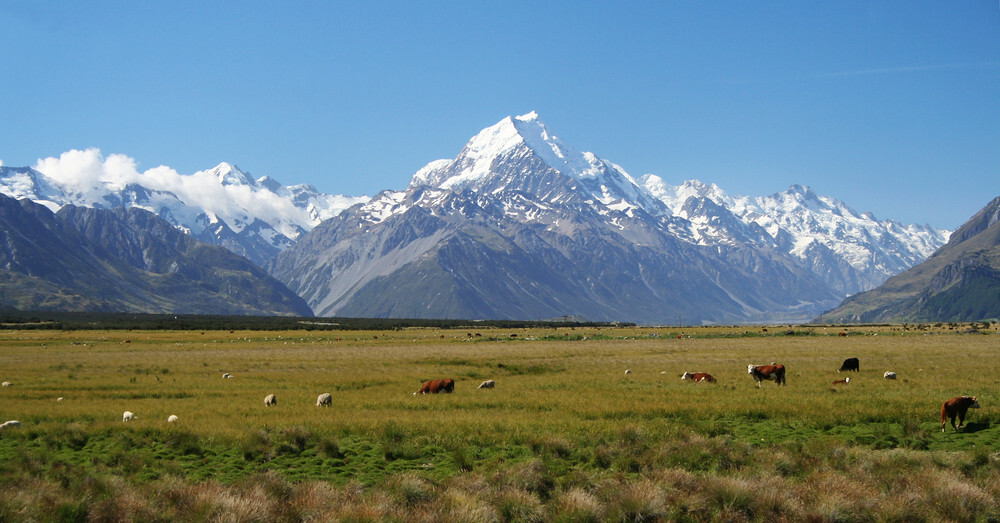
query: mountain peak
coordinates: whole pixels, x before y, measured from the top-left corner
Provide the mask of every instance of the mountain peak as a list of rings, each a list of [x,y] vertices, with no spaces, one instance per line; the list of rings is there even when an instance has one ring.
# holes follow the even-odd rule
[[[222,185],[243,185],[254,186],[255,182],[250,176],[239,169],[235,164],[231,164],[227,162],[222,162],[208,172],[212,174],[217,178]]]

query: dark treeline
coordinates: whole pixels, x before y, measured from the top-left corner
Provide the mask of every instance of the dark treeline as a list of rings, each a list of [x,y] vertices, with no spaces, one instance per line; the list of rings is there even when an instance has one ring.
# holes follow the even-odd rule
[[[0,311],[0,328],[17,329],[43,329],[66,330],[107,329],[170,330],[388,330],[411,327],[444,328],[489,328],[568,327],[629,326],[635,324],[621,323],[567,321],[462,320],[452,319],[339,318],[264,316],[242,316],[77,312],[23,311]]]

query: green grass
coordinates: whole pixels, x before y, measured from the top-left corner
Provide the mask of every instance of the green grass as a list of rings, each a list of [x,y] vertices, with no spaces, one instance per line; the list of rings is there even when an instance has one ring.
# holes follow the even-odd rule
[[[23,428],[0,433],[0,519],[211,519],[218,511],[235,510],[249,519],[573,519],[812,519],[965,519],[1000,514],[1000,415],[996,405],[1000,383],[997,334],[959,334],[965,327],[938,324],[917,327],[879,326],[846,329],[820,326],[659,329],[638,328],[482,329],[481,335],[438,329],[336,332],[0,331],[0,379],[14,384],[0,390],[0,420],[19,419]],[[945,399],[965,394],[978,396],[983,408],[970,411],[965,432],[940,432],[939,409]],[[755,387],[746,364],[785,363],[788,385]],[[423,379],[455,378],[456,393],[413,397]],[[842,359],[856,355],[862,362],[848,386],[832,386]],[[679,380],[683,371],[711,372],[718,384],[694,384]],[[332,393],[332,407],[315,407],[317,394]],[[496,379],[496,390],[476,390],[484,379]],[[279,405],[265,408],[263,398],[276,393]],[[138,420],[121,423],[124,409],[138,414]],[[885,369],[899,373],[896,382],[881,379]]]

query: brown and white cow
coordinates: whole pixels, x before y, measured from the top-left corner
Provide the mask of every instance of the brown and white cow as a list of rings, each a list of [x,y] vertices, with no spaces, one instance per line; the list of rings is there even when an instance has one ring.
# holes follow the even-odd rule
[[[685,372],[680,379],[685,380],[690,380],[694,382],[702,382],[715,383],[716,379],[711,375],[707,373],[703,373],[699,372],[697,373]]]
[[[424,382],[421,388],[413,394],[415,395],[420,394],[425,394],[429,393],[434,394],[441,392],[451,393],[454,389],[454,381],[451,379],[441,379],[439,380],[432,380]]]
[[[968,409],[972,408],[976,409],[980,408],[976,397],[961,396],[950,399],[943,403],[941,411],[941,420],[942,432],[945,432],[946,420],[950,418],[953,429],[957,432],[958,428],[963,426],[965,417]],[[960,422],[956,428],[955,421],[956,416]]]
[[[786,384],[785,373],[785,369],[784,365],[771,364],[771,365],[756,366],[752,364],[748,364],[748,372],[754,379],[757,383],[759,389],[763,380],[772,380],[776,382],[776,386]]]

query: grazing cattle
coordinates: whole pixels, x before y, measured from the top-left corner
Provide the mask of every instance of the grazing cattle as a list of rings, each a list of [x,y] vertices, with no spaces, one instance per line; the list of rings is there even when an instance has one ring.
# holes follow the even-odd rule
[[[21,423],[19,421],[15,420],[10,420],[0,424],[0,430],[2,430],[10,428],[19,428],[21,427]]]
[[[848,371],[852,371],[859,372],[859,362],[858,358],[849,358],[845,359],[841,367],[838,372]]]
[[[276,397],[274,394],[270,394],[265,397],[264,402],[265,406],[268,407],[272,406],[276,406],[277,402]]]
[[[685,372],[680,379],[685,380],[690,380],[694,382],[702,382],[715,383],[716,379],[711,375],[707,373],[697,373]]]
[[[425,394],[429,393],[434,394],[441,392],[451,393],[454,389],[454,381],[451,379],[441,379],[439,380],[432,380],[424,382],[419,390],[414,393],[414,395],[421,394]]]
[[[493,380],[487,380],[483,382],[482,382],[478,389],[493,389],[495,386],[495,381]]]
[[[332,405],[332,395],[328,393],[324,393],[319,395],[317,399],[316,406],[320,406],[327,407]]]
[[[941,411],[941,420],[942,432],[945,432],[946,420],[950,418],[951,425],[957,433],[958,428],[963,426],[966,413],[969,408],[979,409],[980,407],[976,397],[961,396],[950,399],[943,403]],[[956,416],[960,422],[956,428],[955,421]]]
[[[229,373],[224,373],[222,376],[222,378],[227,379],[234,377]]]
[[[125,411],[123,414],[122,422],[126,422],[137,419],[137,416],[133,413],[129,411]]]
[[[836,380],[831,383],[834,385],[845,385],[849,384],[850,380],[850,378],[849,377],[841,380]]]
[[[774,380],[777,385],[781,385],[786,384],[785,373],[785,369],[784,365],[772,364],[771,365],[757,366],[750,364],[748,366],[748,372],[754,379],[757,383],[759,389],[763,380]]]
[[[886,379],[893,380],[897,379],[897,374],[894,372],[890,371],[886,371],[883,376],[885,380]]]
[[[168,415],[167,422],[170,423],[174,423],[178,421],[178,416],[174,415],[170,415],[169,417]]]

